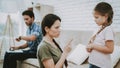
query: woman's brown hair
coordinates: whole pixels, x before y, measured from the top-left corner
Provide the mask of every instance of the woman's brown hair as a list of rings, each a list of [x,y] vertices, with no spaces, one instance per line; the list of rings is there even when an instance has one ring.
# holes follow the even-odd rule
[[[43,19],[41,25],[43,37],[44,36],[46,35],[45,27],[51,28],[55,21],[58,20],[61,22],[61,21],[60,17],[54,14],[47,14]],[[59,48],[62,53],[63,51],[62,50],[55,40],[53,38],[53,41],[58,48]],[[67,61],[66,59],[64,63],[66,67],[68,66]]]

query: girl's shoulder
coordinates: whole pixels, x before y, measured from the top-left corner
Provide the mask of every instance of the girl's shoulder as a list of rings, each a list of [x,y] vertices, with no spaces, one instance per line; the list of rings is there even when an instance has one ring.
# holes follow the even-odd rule
[[[112,26],[108,26],[102,31],[106,33],[111,33],[115,34],[115,32]]]
[[[112,26],[108,26],[103,30],[108,31],[113,31],[114,33],[113,27]]]
[[[108,26],[104,29],[112,29],[112,26]]]

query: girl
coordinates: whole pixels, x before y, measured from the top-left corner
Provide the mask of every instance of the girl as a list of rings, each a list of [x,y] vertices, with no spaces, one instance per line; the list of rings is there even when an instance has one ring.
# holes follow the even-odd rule
[[[87,50],[89,53],[90,51],[90,55],[88,60],[90,64],[89,68],[112,68],[111,63],[111,59],[110,55],[113,51],[114,47],[114,33],[110,25],[112,24],[113,13],[113,9],[112,9],[111,5],[105,2],[100,2],[102,3],[98,3],[94,9],[94,13],[93,13],[95,20],[96,24],[99,26],[100,26],[100,28],[97,33],[93,36],[88,45]]]
[[[61,19],[57,16],[53,14],[49,14],[45,16],[42,22],[41,27],[42,25],[42,30],[44,38],[43,39],[38,48],[37,56],[39,61],[40,67],[41,68],[63,68],[64,62],[67,68],[67,63],[65,59],[70,51],[71,49],[70,45],[71,41],[69,42],[65,48],[64,47],[63,54],[61,49],[60,46],[56,43],[57,42],[53,39],[59,36],[60,32],[60,25]]]

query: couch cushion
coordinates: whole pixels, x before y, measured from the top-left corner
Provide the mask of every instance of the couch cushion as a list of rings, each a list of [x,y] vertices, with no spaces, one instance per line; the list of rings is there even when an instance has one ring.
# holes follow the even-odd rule
[[[37,59],[35,58],[30,58],[25,60],[22,62],[30,65],[32,65],[38,67],[39,67],[39,63]]]

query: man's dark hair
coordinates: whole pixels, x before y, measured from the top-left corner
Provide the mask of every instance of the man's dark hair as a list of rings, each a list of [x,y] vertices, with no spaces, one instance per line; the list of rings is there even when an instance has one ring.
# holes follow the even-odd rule
[[[25,10],[22,14],[23,16],[26,15],[30,16],[32,18],[33,17],[35,19],[33,11],[29,10]]]

